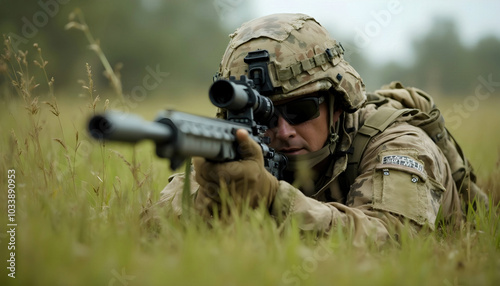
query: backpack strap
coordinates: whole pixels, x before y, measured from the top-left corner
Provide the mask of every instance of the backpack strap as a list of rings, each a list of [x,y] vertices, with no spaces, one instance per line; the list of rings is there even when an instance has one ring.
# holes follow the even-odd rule
[[[358,175],[358,169],[363,154],[370,140],[376,135],[381,133],[399,117],[404,115],[417,113],[415,109],[397,109],[385,107],[381,107],[373,114],[368,117],[362,127],[358,131],[354,138],[351,146],[352,154],[349,154],[347,167],[344,173],[344,182],[341,183],[348,188],[353,184],[355,179]]]

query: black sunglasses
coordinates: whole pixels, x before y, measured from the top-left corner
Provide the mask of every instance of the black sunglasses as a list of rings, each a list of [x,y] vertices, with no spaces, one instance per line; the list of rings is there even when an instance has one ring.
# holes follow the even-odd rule
[[[290,124],[293,125],[297,125],[316,118],[320,115],[319,109],[319,105],[324,102],[325,98],[323,95],[319,97],[309,97],[296,100],[283,104],[275,106],[275,113],[272,118],[269,122],[268,127],[273,128],[277,126],[279,114]]]

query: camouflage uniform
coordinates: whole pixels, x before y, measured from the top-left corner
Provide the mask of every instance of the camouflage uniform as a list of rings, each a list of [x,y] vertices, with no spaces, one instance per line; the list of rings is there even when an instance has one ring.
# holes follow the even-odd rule
[[[433,141],[420,129],[400,119],[371,141],[360,164],[360,174],[349,189],[340,189],[339,176],[345,171],[347,164],[347,153],[332,159],[327,173],[320,177],[315,184],[315,191],[307,194],[284,181],[280,181],[280,187],[273,203],[271,214],[277,218],[285,219],[290,216],[297,218],[300,223],[299,227],[304,230],[328,231],[335,226],[353,227],[355,234],[355,239],[361,243],[368,237],[381,241],[388,239],[393,232],[403,225],[405,217],[414,223],[415,228],[419,229],[424,226],[434,230],[437,215],[440,207],[444,218],[459,220],[463,217],[458,193],[445,157]],[[162,192],[161,205],[167,205],[176,216],[182,213],[181,202],[184,177],[181,173],[171,177],[170,182]],[[376,110],[372,104],[352,114],[346,114],[344,129],[349,131],[344,133],[340,150],[347,151],[354,136],[366,117]],[[390,156],[399,156],[405,158],[407,162],[413,161],[413,168],[397,163],[384,163],[384,159]],[[191,194],[195,196],[198,186],[193,176],[191,180]]]
[[[326,142],[326,148],[331,150],[324,155],[329,162],[328,170],[315,181],[313,189],[297,188],[285,181],[279,181],[279,189],[270,209],[271,215],[281,222],[291,217],[297,218],[301,229],[328,232],[332,227],[341,226],[354,230],[355,244],[361,244],[368,237],[381,242],[385,241],[408,221],[416,231],[422,228],[435,229],[439,210],[443,219],[458,222],[463,218],[459,194],[448,162],[442,151],[421,128],[411,123],[419,118],[418,114],[398,117],[385,131],[370,139],[359,164],[358,175],[351,186],[342,186],[342,176],[346,169],[353,139],[365,121],[380,108],[374,104],[364,105],[366,98],[362,81],[358,74],[342,57],[343,48],[311,17],[300,14],[285,14],[265,17],[246,23],[231,36],[231,41],[224,55],[219,72],[219,77],[226,78],[232,75],[241,75],[247,72],[242,58],[257,48],[269,50],[274,57],[269,66],[273,86],[281,88],[283,92],[269,96],[275,103],[307,95],[318,90],[333,90],[339,98],[344,111],[341,125],[334,130],[338,134],[339,142]],[[184,175],[176,174],[169,179],[169,183],[163,191],[158,206],[163,206],[175,215],[182,215],[181,203]],[[194,199],[199,186],[192,175],[191,181],[191,194]],[[384,105],[399,109],[403,107],[399,101],[390,99]],[[408,91],[401,89],[395,92],[406,98]],[[380,90],[378,94],[390,93],[394,90]],[[326,39],[318,44],[317,38]]]

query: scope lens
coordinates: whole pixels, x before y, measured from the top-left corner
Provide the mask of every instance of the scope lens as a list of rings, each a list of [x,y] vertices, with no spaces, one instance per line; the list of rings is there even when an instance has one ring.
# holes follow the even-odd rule
[[[214,83],[210,89],[209,94],[210,98],[213,103],[219,107],[224,107],[224,105],[228,103],[232,98],[234,93],[234,89],[231,84],[230,82],[225,81],[221,80]]]
[[[209,96],[212,103],[216,106],[220,108],[224,108],[228,110],[238,112],[249,106],[253,105],[254,103],[249,96],[247,89],[247,86],[239,84],[234,83],[226,80],[220,80],[213,83],[209,91]]]

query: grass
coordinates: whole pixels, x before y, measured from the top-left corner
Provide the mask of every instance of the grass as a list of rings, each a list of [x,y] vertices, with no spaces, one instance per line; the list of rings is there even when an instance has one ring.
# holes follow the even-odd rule
[[[381,249],[369,247],[361,249],[352,246],[350,234],[338,228],[327,237],[316,238],[300,232],[293,224],[284,230],[279,228],[260,209],[238,218],[231,224],[216,223],[212,228],[196,219],[162,218],[161,229],[154,237],[140,226],[139,215],[144,207],[158,199],[159,192],[166,184],[170,172],[166,161],[155,157],[153,144],[145,142],[134,147],[117,144],[100,144],[87,136],[85,124],[89,116],[113,104],[116,96],[112,95],[109,103],[94,90],[90,66],[84,85],[85,97],[56,98],[52,79],[45,73],[43,57],[39,53],[39,66],[32,69],[28,55],[11,61],[10,74],[15,82],[14,93],[3,93],[0,120],[2,134],[0,145],[2,184],[7,186],[6,175],[9,169],[16,170],[16,279],[7,276],[7,207],[6,200],[2,199],[0,209],[3,216],[0,235],[3,264],[0,275],[0,285],[332,285],[498,285],[500,281],[500,225],[498,207],[468,213],[468,223],[457,231],[447,229],[433,234],[421,234],[413,238],[403,232],[402,244]],[[498,106],[498,100],[491,98],[460,128],[453,131],[478,170],[478,176],[490,193],[498,193],[497,175],[500,171],[497,163],[500,135],[493,133],[479,132],[474,123],[497,121],[499,116],[494,106]],[[164,106],[163,99],[151,99],[141,103],[135,112],[151,120],[159,106]],[[192,110],[192,101],[175,103],[182,109],[201,114],[201,109]],[[495,151],[487,151],[484,146],[495,147]]]

